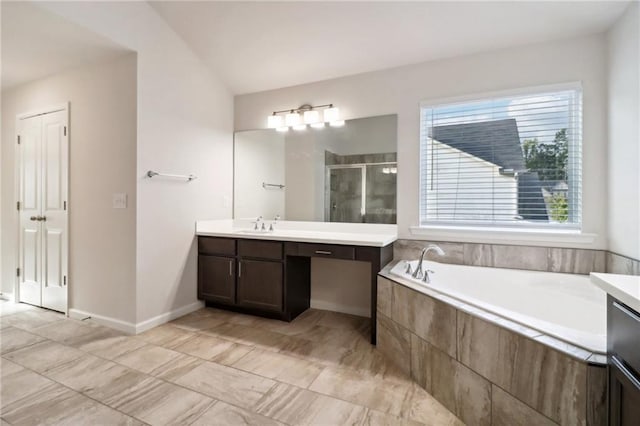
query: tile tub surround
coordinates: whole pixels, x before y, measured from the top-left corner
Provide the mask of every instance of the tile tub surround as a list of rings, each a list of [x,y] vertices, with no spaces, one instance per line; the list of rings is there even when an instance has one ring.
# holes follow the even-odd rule
[[[34,307],[14,311],[12,302],[0,302],[1,325],[0,336],[4,351],[0,361],[0,424],[39,424],[45,422],[66,424],[197,425],[403,425],[462,426],[462,422],[399,369],[368,342],[369,320],[365,318],[311,309],[289,323],[207,308],[134,336],[112,331],[87,321],[81,322]],[[47,333],[57,326],[58,333]]]
[[[476,308],[468,309],[460,303],[452,304],[419,292],[379,275],[378,286],[378,348],[390,359],[410,374],[415,381],[468,425],[506,424],[510,425],[527,424],[597,425],[606,424],[606,368],[591,362],[592,355],[583,351],[578,353],[561,346],[553,347],[526,328],[497,325],[498,318],[486,319]],[[432,316],[419,314],[416,309],[440,313]],[[450,347],[449,336],[454,336],[455,344]]]
[[[413,260],[418,259],[422,248],[429,244],[438,244],[445,252],[445,256],[429,255],[431,260],[446,263],[468,265],[567,273],[586,274],[593,272],[603,272],[634,275],[640,275],[640,260],[634,259],[603,250],[598,250],[511,245],[483,244],[399,239],[394,244],[394,260]]]

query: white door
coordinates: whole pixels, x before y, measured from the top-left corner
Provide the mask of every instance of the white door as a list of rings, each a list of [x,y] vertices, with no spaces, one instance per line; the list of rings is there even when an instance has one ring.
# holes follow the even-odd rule
[[[62,110],[19,120],[20,212],[20,266],[19,289],[20,301],[55,310],[65,312],[67,308],[67,265],[68,253],[67,208],[68,182],[68,155],[67,110]]]

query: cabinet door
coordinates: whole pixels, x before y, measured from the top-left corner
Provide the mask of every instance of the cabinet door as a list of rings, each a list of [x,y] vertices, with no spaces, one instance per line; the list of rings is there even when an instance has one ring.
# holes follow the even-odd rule
[[[220,303],[231,304],[235,303],[235,258],[204,255],[199,255],[198,260],[198,295],[199,299]]]
[[[238,268],[237,304],[242,306],[272,311],[282,312],[283,308],[283,263],[275,262],[240,259]]]
[[[611,358],[610,369],[609,404],[610,426],[628,426],[637,425],[640,420],[640,381],[636,375],[631,371],[619,360],[615,356]]]

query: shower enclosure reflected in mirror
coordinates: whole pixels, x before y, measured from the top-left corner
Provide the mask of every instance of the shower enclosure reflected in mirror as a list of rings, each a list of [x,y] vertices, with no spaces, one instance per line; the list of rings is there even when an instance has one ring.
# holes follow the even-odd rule
[[[268,219],[278,215],[286,220],[376,223],[396,224],[397,128],[397,115],[380,116],[349,120],[341,127],[308,128],[301,131],[278,132],[271,129],[236,132],[234,144],[234,218],[255,218],[261,215]]]

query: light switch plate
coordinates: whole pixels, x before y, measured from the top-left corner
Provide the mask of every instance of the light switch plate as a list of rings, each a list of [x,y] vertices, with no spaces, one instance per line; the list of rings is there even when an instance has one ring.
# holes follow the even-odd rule
[[[112,197],[112,207],[115,209],[126,209],[127,207],[127,194],[125,193],[114,193]]]

